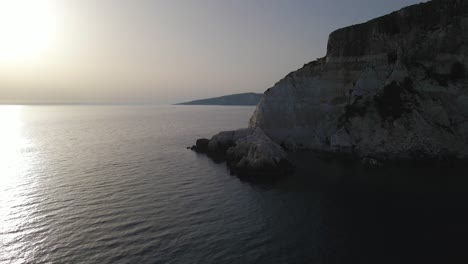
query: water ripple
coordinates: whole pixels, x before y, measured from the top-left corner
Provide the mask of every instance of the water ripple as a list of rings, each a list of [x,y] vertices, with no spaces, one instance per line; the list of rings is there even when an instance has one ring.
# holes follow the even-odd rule
[[[195,138],[210,136],[218,131],[243,127],[254,108],[190,107],[158,107],[39,106],[23,108],[2,130],[10,130],[2,140],[8,143],[9,152],[0,152],[12,164],[0,166],[0,263],[305,263],[340,263],[340,259],[351,259],[367,252],[379,252],[376,247],[383,219],[397,220],[391,210],[387,213],[379,211],[380,205],[388,202],[383,195],[369,194],[362,199],[356,193],[346,196],[341,192],[314,191],[315,186],[321,186],[307,172],[300,183],[285,181],[272,186],[253,186],[230,175],[226,167],[185,149]],[[350,174],[320,162],[314,164],[322,174],[336,173],[331,179]],[[464,215],[456,215],[458,230],[462,230]],[[407,210],[406,214],[414,214],[418,210]],[[417,224],[428,222],[426,217]]]

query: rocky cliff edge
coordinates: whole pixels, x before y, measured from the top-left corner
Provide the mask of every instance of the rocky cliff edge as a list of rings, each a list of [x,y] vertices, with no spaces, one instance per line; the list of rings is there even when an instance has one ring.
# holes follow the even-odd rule
[[[288,150],[302,149],[340,153],[349,153],[362,158],[393,159],[434,159],[468,158],[468,3],[464,0],[434,0],[429,2],[408,7],[365,23],[344,28],[330,34],[326,56],[307,64],[302,68],[288,75],[266,91],[249,123],[250,132],[257,130],[272,139],[265,144],[281,146]]]
[[[423,4],[415,5],[365,23],[337,30],[329,36],[327,55],[323,58],[307,64],[302,68],[289,74],[266,92],[250,122],[250,127],[259,127],[276,142],[295,148],[337,152],[349,152],[361,156],[404,159],[435,157],[468,157],[468,88],[467,83],[468,43],[468,0],[434,0]]]

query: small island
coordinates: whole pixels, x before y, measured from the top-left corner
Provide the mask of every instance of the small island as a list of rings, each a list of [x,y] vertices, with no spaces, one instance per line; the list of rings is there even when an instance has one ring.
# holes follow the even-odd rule
[[[252,93],[242,93],[240,94],[235,94],[212,98],[196,100],[188,102],[180,103],[175,105],[215,105],[238,106],[256,106],[264,94]]]

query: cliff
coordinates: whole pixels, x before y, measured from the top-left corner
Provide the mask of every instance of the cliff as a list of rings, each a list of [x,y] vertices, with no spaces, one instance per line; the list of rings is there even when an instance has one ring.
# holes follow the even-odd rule
[[[236,94],[218,97],[198,100],[182,103],[176,105],[221,105],[244,106],[253,106],[257,105],[263,95],[264,94],[248,93],[244,93],[240,94]]]
[[[281,145],[288,150],[303,149],[335,153],[348,153],[366,159],[437,159],[468,158],[468,0],[434,0],[429,2],[408,7],[365,23],[344,28],[330,34],[326,56],[310,63],[288,75],[266,91],[249,123],[249,131],[260,130],[273,141],[267,143]],[[256,156],[271,155],[270,152],[256,152]],[[280,163],[270,162],[276,158],[272,157],[268,163],[278,167]],[[230,148],[236,149],[236,142],[231,142]]]
[[[330,35],[325,58],[306,64],[303,68],[289,74],[266,92],[250,121],[250,126],[260,128],[275,141],[291,149],[297,148],[336,152],[347,152],[362,156],[403,159],[453,157],[468,158],[468,89],[467,85],[468,41],[468,0],[434,0],[429,2],[412,6],[365,23],[337,30]]]

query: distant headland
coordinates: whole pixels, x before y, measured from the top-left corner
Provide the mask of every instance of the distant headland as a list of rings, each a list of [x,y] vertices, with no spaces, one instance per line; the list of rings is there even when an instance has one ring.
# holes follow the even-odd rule
[[[251,93],[243,93],[239,94],[235,94],[212,98],[196,100],[188,102],[180,103],[175,105],[219,105],[242,106],[253,106],[257,105],[261,98],[262,98],[263,94]]]

